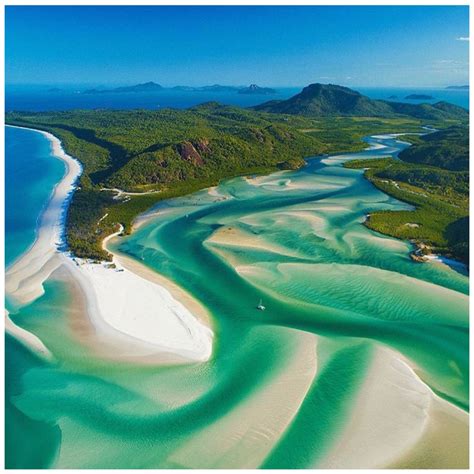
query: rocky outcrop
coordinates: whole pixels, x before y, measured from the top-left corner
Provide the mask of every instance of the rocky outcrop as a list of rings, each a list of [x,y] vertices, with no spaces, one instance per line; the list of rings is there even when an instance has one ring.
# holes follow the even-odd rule
[[[195,143],[187,141],[181,143],[176,146],[177,151],[183,160],[187,161],[191,163],[196,166],[201,166],[205,163],[200,153],[205,153],[203,152],[209,151],[208,146],[208,140],[201,140]]]
[[[427,260],[426,255],[431,253],[431,248],[425,244],[424,243],[411,240],[411,241],[415,248],[414,249],[410,254],[410,258],[414,261],[419,262],[426,262]]]

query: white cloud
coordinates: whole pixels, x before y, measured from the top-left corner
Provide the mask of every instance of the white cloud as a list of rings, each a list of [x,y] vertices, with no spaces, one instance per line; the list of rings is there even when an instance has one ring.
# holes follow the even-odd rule
[[[469,41],[469,37],[465,37],[461,36],[462,37],[457,37],[456,40],[459,41]]]

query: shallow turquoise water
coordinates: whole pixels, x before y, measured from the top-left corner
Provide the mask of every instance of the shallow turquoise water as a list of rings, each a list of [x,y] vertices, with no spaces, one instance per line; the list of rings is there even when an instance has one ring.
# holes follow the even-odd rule
[[[31,246],[35,239],[35,232],[37,223],[42,210],[47,203],[55,185],[65,173],[65,168],[63,162],[53,157],[49,141],[39,133],[17,128],[5,127],[5,153],[6,157],[5,166],[5,259],[7,267],[26,250]]]
[[[364,179],[361,171],[341,168],[344,159],[395,155],[404,145],[392,139],[370,140],[371,144],[383,143],[389,146],[352,155],[310,160],[305,169],[249,179],[238,178],[224,182],[211,193],[203,191],[159,204],[157,217],[115,246],[117,250],[134,257],[180,285],[200,301],[212,314],[215,339],[213,356],[208,363],[169,367],[146,367],[99,360],[75,338],[67,312],[73,301],[66,284],[50,279],[44,296],[12,316],[16,323],[39,336],[56,357],[57,363],[39,363],[12,340],[7,353],[11,430],[18,430],[25,442],[7,445],[7,462],[12,466],[107,468],[242,467],[247,459],[255,459],[253,467],[314,467],[324,457],[343,428],[374,353],[373,348],[381,343],[401,352],[418,366],[421,377],[438,393],[464,408],[468,406],[468,277],[439,264],[416,264],[409,259],[410,244],[373,233],[361,224],[366,214],[378,209],[400,209],[408,207],[382,193]],[[274,423],[295,396],[290,390],[307,378],[311,364],[317,361],[318,373],[310,378],[300,409],[278,436]],[[267,309],[263,313],[254,308],[261,297]],[[45,440],[48,450],[34,442],[39,435]],[[275,435],[273,443],[263,450],[267,439]],[[254,418],[252,429],[243,426]],[[14,377],[13,367],[22,367]]]

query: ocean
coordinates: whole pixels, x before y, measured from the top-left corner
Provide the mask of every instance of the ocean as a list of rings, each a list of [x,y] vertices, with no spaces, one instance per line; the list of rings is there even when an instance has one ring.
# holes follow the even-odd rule
[[[169,107],[176,108],[186,108],[210,101],[216,101],[225,104],[248,107],[272,100],[279,100],[286,99],[298,93],[302,88],[276,88],[277,93],[269,95],[246,95],[235,92],[208,92],[178,91],[167,89],[153,93],[85,94],[81,93],[84,87],[66,88],[52,93],[49,88],[36,86],[6,86],[5,107],[7,111],[17,110],[35,111],[102,108],[129,109],[137,108],[156,109]],[[445,101],[469,109],[469,90],[454,90],[439,88],[374,88],[354,87],[354,89],[374,99],[393,100],[389,98],[395,95],[396,101],[412,103],[434,103],[440,101]],[[404,98],[411,94],[422,94],[432,96],[431,100],[409,100]]]
[[[64,163],[52,156],[50,143],[45,137],[38,133],[23,129],[5,127],[5,154],[6,158],[5,163],[5,260],[7,267],[34,243],[37,224],[42,211],[48,202],[56,183],[60,181],[65,172]]]

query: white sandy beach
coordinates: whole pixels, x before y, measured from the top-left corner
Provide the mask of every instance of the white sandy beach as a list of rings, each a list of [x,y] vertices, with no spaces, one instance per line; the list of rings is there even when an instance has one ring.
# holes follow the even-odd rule
[[[106,263],[96,264],[73,258],[63,250],[64,238],[65,213],[81,170],[80,163],[65,153],[58,138],[46,132],[38,131],[50,140],[54,156],[64,161],[66,168],[65,176],[55,188],[48,205],[41,217],[36,240],[30,249],[6,271],[6,292],[14,304],[21,306],[31,303],[44,293],[43,284],[55,270],[64,265],[80,285],[87,301],[87,316],[102,336],[109,332],[130,338],[132,345],[142,342],[147,351],[166,354],[166,361],[173,353],[179,361],[203,361],[208,359],[212,352],[212,332],[207,325],[197,318],[162,285],[136,274],[123,266],[114,255],[115,269]],[[38,351],[38,343],[29,346]],[[23,338],[24,342],[33,339]],[[120,351],[120,344],[116,349]]]

